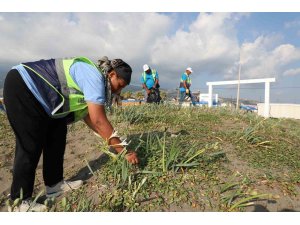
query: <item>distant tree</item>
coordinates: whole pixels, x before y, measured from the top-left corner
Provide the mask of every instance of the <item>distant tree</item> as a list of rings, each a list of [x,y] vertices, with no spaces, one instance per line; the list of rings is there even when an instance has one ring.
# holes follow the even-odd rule
[[[144,98],[144,93],[141,91],[137,91],[135,94],[135,98],[139,100],[143,100]]]
[[[121,98],[120,94],[113,94],[112,103],[112,105],[117,107],[120,106],[121,106]]]
[[[130,91],[125,91],[127,92],[122,93],[124,92],[121,93],[122,98],[124,99],[128,99],[132,97],[132,92]]]
[[[166,100],[167,98],[167,93],[164,91],[160,91],[160,95],[162,99],[162,100]]]

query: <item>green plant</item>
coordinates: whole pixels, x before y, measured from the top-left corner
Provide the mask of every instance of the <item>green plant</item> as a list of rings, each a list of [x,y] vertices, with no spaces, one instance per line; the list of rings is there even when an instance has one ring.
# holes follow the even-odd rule
[[[271,196],[268,194],[258,194],[257,191],[249,189],[244,190],[245,188],[238,182],[231,181],[235,178],[235,174],[231,179],[222,186],[220,188],[221,201],[222,201],[228,211],[232,211],[246,207],[254,204],[254,201],[260,200],[264,200],[265,198]],[[244,183],[245,181],[246,180],[241,181]]]
[[[86,190],[82,189],[81,189],[74,191],[68,196],[62,198],[59,202],[54,205],[55,209],[60,208],[60,210],[64,211],[65,212],[86,212],[93,211],[95,207],[93,203],[93,200],[88,196],[87,195]]]
[[[23,198],[23,190],[21,187],[20,194],[20,198],[16,198],[14,201],[10,200],[10,199],[6,201],[6,204],[9,210],[9,211],[13,212],[15,208],[20,206],[22,204]],[[30,204],[28,210],[27,208],[27,212],[29,212],[33,205],[37,202],[38,198],[42,195],[44,191],[40,191],[38,194]]]

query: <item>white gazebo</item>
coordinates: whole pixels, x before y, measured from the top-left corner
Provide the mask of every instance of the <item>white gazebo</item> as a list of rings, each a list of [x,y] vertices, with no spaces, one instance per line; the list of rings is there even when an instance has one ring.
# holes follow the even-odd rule
[[[271,82],[275,82],[275,78],[265,78],[263,79],[257,79],[239,80],[225,81],[207,82],[209,95],[208,104],[209,107],[212,107],[212,103],[213,87],[215,85],[226,85],[241,84],[260,83],[265,83],[265,95],[264,102],[265,100],[264,109],[264,117],[268,118],[270,113],[270,84]]]

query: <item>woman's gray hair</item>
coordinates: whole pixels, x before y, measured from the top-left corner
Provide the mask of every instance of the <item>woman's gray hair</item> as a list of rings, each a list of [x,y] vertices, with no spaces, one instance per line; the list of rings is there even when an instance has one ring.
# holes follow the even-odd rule
[[[104,56],[98,60],[98,66],[101,72],[104,76],[108,76],[106,75],[113,69],[111,63],[111,62],[108,58],[107,56]]]

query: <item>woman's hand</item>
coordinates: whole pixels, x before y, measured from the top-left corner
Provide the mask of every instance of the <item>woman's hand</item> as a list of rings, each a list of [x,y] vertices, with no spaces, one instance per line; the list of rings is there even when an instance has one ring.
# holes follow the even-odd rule
[[[113,148],[119,153],[123,151],[123,147],[117,145],[121,143],[121,140],[117,137],[110,138],[113,132],[114,131],[112,126],[108,120],[106,116],[104,105],[98,105],[93,103],[87,102],[88,106],[88,110],[89,112],[87,116],[85,118],[85,122],[98,134],[105,140],[109,140],[109,145],[114,146]],[[127,151],[125,157],[129,163],[134,164],[138,164],[139,160],[135,151]]]
[[[137,153],[133,151],[128,151],[128,153],[126,153],[125,157],[128,162],[132,164],[138,164],[139,162],[139,160],[137,156]]]

